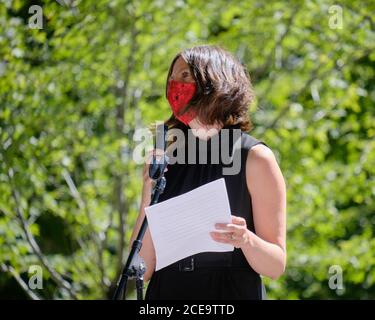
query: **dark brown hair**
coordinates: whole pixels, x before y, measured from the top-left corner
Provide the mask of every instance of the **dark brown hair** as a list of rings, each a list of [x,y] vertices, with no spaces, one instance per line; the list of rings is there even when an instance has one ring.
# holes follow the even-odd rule
[[[229,52],[219,46],[209,45],[202,45],[183,50],[176,55],[171,64],[168,73],[166,84],[166,97],[167,95],[167,86],[169,78],[173,70],[174,64],[179,57],[183,58],[189,66],[194,79],[197,85],[197,92],[181,113],[191,110],[196,112],[199,120],[206,125],[211,125],[218,122],[225,126],[237,125],[242,130],[248,132],[253,128],[248,112],[249,108],[249,104],[253,101],[254,95],[249,74],[245,66]],[[180,122],[175,117],[173,112],[171,116],[165,123],[171,128],[180,126]]]

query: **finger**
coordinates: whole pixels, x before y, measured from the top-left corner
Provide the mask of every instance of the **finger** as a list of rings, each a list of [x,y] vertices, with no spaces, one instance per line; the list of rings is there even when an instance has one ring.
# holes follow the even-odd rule
[[[145,160],[147,164],[150,164],[152,161],[154,157],[159,161],[165,153],[165,151],[161,149],[153,149],[146,152]]]
[[[221,234],[218,234],[214,232],[210,232],[210,234],[213,240],[220,242],[226,243],[230,243],[231,239],[230,240],[230,236]]]
[[[210,235],[216,239],[227,240],[232,240],[232,234],[234,233],[230,232],[217,232],[213,231],[209,233],[212,234]]]
[[[165,153],[165,151],[161,149],[156,149],[152,150],[152,155],[150,156],[155,156],[157,160],[160,160]]]
[[[234,224],[245,226],[246,224],[246,220],[244,218],[232,215],[231,216],[233,225]]]
[[[233,224],[226,224],[218,223],[216,224],[215,225],[216,229],[222,230],[230,232],[237,232],[244,228],[241,226]]]
[[[145,157],[145,164],[148,165],[151,163],[152,163],[152,162],[154,155],[154,150],[150,150],[149,153],[148,151]]]
[[[230,233],[227,233],[227,237],[225,238],[221,237],[223,236],[221,235],[216,236],[215,233],[212,233],[211,236],[214,241],[222,243],[230,244],[234,246],[235,248],[239,248],[241,247],[241,243],[239,239],[236,238],[232,239]]]
[[[158,149],[154,149],[153,151],[157,156],[161,156],[165,154],[165,151],[162,149],[156,148]]]

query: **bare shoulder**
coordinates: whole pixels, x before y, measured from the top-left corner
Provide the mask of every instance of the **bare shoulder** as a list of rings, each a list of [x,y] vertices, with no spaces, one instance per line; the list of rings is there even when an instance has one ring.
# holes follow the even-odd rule
[[[285,184],[282,173],[276,158],[273,151],[267,146],[262,144],[257,144],[248,151],[248,155],[246,163],[246,174],[248,182],[249,187],[253,186],[254,189],[261,190],[261,186],[265,186],[267,190],[267,188],[277,186],[282,186]]]
[[[254,146],[248,151],[248,155],[247,159],[248,165],[252,167],[256,167],[270,165],[277,163],[276,158],[272,150],[267,146],[263,144],[258,144]]]

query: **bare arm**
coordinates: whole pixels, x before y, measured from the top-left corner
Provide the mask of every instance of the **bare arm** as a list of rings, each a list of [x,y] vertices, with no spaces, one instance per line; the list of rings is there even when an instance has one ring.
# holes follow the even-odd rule
[[[146,267],[146,271],[144,275],[144,280],[145,282],[149,281],[154,271],[156,263],[155,252],[154,246],[150,235],[149,228],[147,228],[144,236],[142,242],[142,246],[139,254],[145,262]],[[134,227],[130,242],[130,249],[134,240],[138,234],[145,214],[144,210],[145,204],[141,204],[140,211],[136,223],[135,227]]]
[[[273,152],[267,147],[263,145],[255,145],[249,152],[246,164],[246,176],[248,189],[251,195],[252,200],[253,216],[256,234],[248,230],[247,244],[241,248],[247,260],[254,270],[263,275],[276,279],[285,272],[286,260],[286,188],[284,179]]]
[[[271,150],[267,147],[263,145],[256,145],[249,152],[246,164],[246,174],[247,186],[252,198],[253,217],[256,234],[249,230],[243,217],[232,215],[232,222],[228,224],[222,223],[217,223],[214,227],[228,232],[221,233],[216,231],[210,232],[213,239],[219,242],[231,244],[237,248],[241,248],[248,262],[253,269],[260,274],[276,279],[284,272],[286,263],[286,247],[285,243],[286,231],[286,189],[283,177],[276,160]]]

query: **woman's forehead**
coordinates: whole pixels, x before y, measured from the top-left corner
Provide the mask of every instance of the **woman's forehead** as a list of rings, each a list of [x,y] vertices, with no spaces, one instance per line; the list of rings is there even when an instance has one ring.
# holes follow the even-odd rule
[[[182,57],[180,56],[175,62],[173,67],[173,71],[179,71],[187,68],[188,70],[189,66],[188,65]]]

